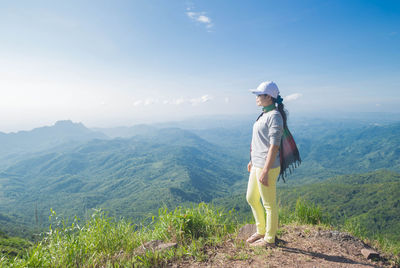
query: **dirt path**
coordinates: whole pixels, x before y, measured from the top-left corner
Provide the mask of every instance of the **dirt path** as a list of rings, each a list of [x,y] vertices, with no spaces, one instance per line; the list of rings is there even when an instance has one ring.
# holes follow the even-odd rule
[[[259,248],[255,249],[250,247],[243,242],[231,239],[225,242],[222,246],[214,248],[210,248],[206,250],[207,259],[203,262],[185,261],[170,265],[173,267],[272,267],[395,267],[383,258],[374,261],[368,260],[361,254],[361,250],[367,246],[364,243],[348,234],[335,231],[323,230],[317,227],[309,226],[285,226],[280,229],[280,233],[277,247],[273,249],[269,249]]]

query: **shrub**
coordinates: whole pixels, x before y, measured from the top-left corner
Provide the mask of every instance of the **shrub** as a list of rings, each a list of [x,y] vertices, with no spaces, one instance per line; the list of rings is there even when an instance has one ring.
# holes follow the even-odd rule
[[[218,239],[227,234],[234,231],[237,225],[237,221],[234,215],[233,211],[225,212],[205,203],[200,203],[197,207],[187,208],[178,207],[171,211],[166,208],[159,209],[159,218],[154,223],[154,230],[158,232],[155,234],[156,238],[164,240],[174,240],[180,243],[186,244],[194,239],[203,238],[211,238]]]
[[[312,224],[314,225],[328,222],[328,221],[327,217],[323,215],[321,208],[312,203],[308,202],[303,199],[299,198],[296,203],[295,212],[295,220],[299,222],[299,223],[308,224]]]

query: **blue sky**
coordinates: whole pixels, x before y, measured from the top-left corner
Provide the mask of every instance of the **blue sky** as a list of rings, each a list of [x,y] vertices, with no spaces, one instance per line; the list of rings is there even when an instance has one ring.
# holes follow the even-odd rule
[[[247,91],[266,80],[274,80],[278,85],[290,113],[309,114],[352,112],[400,112],[400,1],[142,1],[94,1],[0,1],[0,131],[7,132],[49,124],[62,119],[70,119],[92,127],[104,127],[167,120],[177,120],[196,115],[256,113],[255,98]]]

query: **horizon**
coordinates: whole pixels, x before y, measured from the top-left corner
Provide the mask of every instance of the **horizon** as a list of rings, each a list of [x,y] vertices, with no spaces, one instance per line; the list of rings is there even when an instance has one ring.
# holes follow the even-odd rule
[[[255,88],[263,81],[272,80],[277,83],[287,109],[292,115],[373,112],[400,113],[400,29],[400,3],[396,1],[381,1],[372,3],[343,1],[275,2],[258,1],[250,3],[223,1],[195,1],[167,2],[159,0],[140,2],[122,0],[111,3],[104,1],[70,1],[61,3],[45,0],[41,1],[0,2],[0,58],[0,133],[28,129],[67,119],[93,127],[108,127],[182,120],[196,116],[247,114],[259,113],[249,89]]]
[[[38,128],[55,126],[57,123],[64,122],[70,122],[74,124],[82,124],[84,127],[95,131],[104,129],[121,128],[127,128],[142,125],[154,126],[154,125],[159,124],[163,125],[185,123],[196,119],[203,120],[207,120],[212,125],[211,120],[215,119],[214,123],[220,120],[225,121],[238,121],[257,118],[258,113],[250,113],[248,114],[235,114],[229,115],[225,114],[203,115],[196,115],[185,117],[180,119],[172,120],[167,119],[154,122],[133,122],[125,124],[107,125],[102,126],[100,125],[89,125],[82,121],[77,121],[69,119],[61,119],[51,122],[35,125],[28,128],[4,130],[0,129],[0,133],[7,134],[14,134],[20,132],[28,132]],[[304,113],[295,115],[289,114],[288,120],[293,123],[293,121],[312,119],[317,120],[335,120],[339,122],[346,120],[362,120],[366,123],[375,123],[390,124],[400,122],[400,112],[395,113],[391,112],[360,112],[356,113],[344,112],[340,113],[327,111],[316,114]]]

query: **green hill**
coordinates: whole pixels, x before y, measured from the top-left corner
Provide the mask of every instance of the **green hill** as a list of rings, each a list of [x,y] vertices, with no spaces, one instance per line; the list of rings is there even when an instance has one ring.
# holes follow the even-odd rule
[[[400,134],[400,124],[396,123],[380,126],[374,125],[370,125],[358,128],[350,128],[328,129],[323,132],[317,133],[312,137],[308,137],[299,135],[297,139],[303,162],[293,176],[293,181],[300,184],[313,181],[326,179],[338,175],[363,173],[380,169],[387,169],[400,172]]]
[[[288,210],[293,211],[298,200],[301,199],[320,207],[324,214],[329,216],[329,222],[338,227],[348,227],[351,229],[358,229],[360,235],[372,238],[376,236],[384,237],[394,241],[400,241],[400,173],[384,170],[377,171],[360,174],[342,175],[325,180],[325,181],[294,186],[282,185],[278,187],[278,201],[281,207]],[[225,207],[230,207],[239,212],[242,217],[252,219],[250,208],[245,199],[245,189],[242,193],[236,194],[221,198],[217,198],[212,201],[216,204]]]
[[[280,199],[283,206],[293,206],[300,197],[320,206],[326,212],[330,214],[334,223],[338,225],[355,224],[359,225],[360,230],[367,236],[372,237],[377,234],[384,235],[394,240],[400,240],[400,174],[394,172],[382,170],[361,174],[344,175],[332,178],[322,182],[296,187],[287,187],[280,189]]]
[[[47,219],[51,207],[68,218],[76,215],[84,218],[89,209],[99,207],[109,210],[112,215],[143,218],[153,213],[164,204],[170,207],[190,202],[210,202],[213,198],[225,196],[233,183],[243,178],[239,167],[231,167],[236,161],[220,151],[219,147],[209,143],[190,132],[178,129],[161,129],[148,136],[136,136],[130,139],[94,140],[67,150],[52,152],[21,161],[5,170],[0,176],[0,213],[16,214],[26,223],[47,226]]]
[[[63,148],[70,143],[75,144],[82,142],[86,142],[93,139],[107,139],[108,137],[102,133],[90,130],[81,123],[74,123],[68,120],[58,121],[52,126],[39,127],[29,131],[20,131],[16,133],[4,133],[0,132],[0,170],[21,160],[32,157],[35,152],[48,150],[52,148],[61,146],[59,149]]]
[[[387,169],[400,172],[400,123],[393,123],[381,125],[367,123],[354,122],[354,120],[322,120],[314,119],[288,121],[289,125],[299,148],[302,159],[302,163],[289,178],[288,183],[292,185],[318,181],[338,175],[363,173],[380,169]],[[251,139],[251,121],[229,128],[216,128],[205,130],[193,130],[199,136],[213,143],[223,146],[226,151],[239,157],[244,164],[249,160],[249,146]]]
[[[138,218],[144,218],[153,213],[164,204],[170,207],[183,204],[214,201],[247,213],[249,208],[244,199],[248,175],[245,169],[248,159],[248,145],[250,141],[251,122],[240,124],[188,131],[176,128],[162,129],[144,126],[116,130],[114,134],[123,133],[131,138],[95,139],[84,140],[94,133],[74,124],[70,127],[82,130],[82,139],[62,143],[42,151],[32,151],[16,158],[0,170],[0,207],[2,230],[14,235],[16,230],[21,229],[21,235],[47,225],[50,208],[67,217],[77,216],[86,219],[91,208],[101,207],[107,209],[111,215]],[[381,126],[365,125],[356,125],[319,121],[300,121],[293,125],[293,131],[304,161],[293,175],[289,176],[287,184],[280,183],[283,203],[292,204],[298,196],[296,191],[305,195],[309,186],[316,193],[319,187],[338,188],[337,192],[325,192],[325,200],[311,199],[323,207],[327,207],[338,224],[345,224],[347,218],[359,217],[358,221],[370,222],[362,216],[374,207],[370,204],[360,208],[358,198],[381,204],[384,200],[379,200],[376,193],[367,189],[389,186],[396,190],[394,181],[382,181],[373,186],[371,181],[358,188],[352,184],[346,184],[337,179],[336,175],[364,173],[380,168],[397,171],[399,167],[399,141],[400,123]],[[395,222],[392,217],[375,210],[377,221]],[[373,231],[389,232],[394,225],[380,223],[381,228]],[[396,207],[394,194],[381,189],[391,201],[386,202]],[[355,202],[350,203],[343,197],[344,193]],[[349,207],[332,203],[336,199]],[[314,183],[326,180],[329,185]],[[399,214],[397,210],[393,213],[395,220]],[[378,181],[382,178],[374,175]]]

